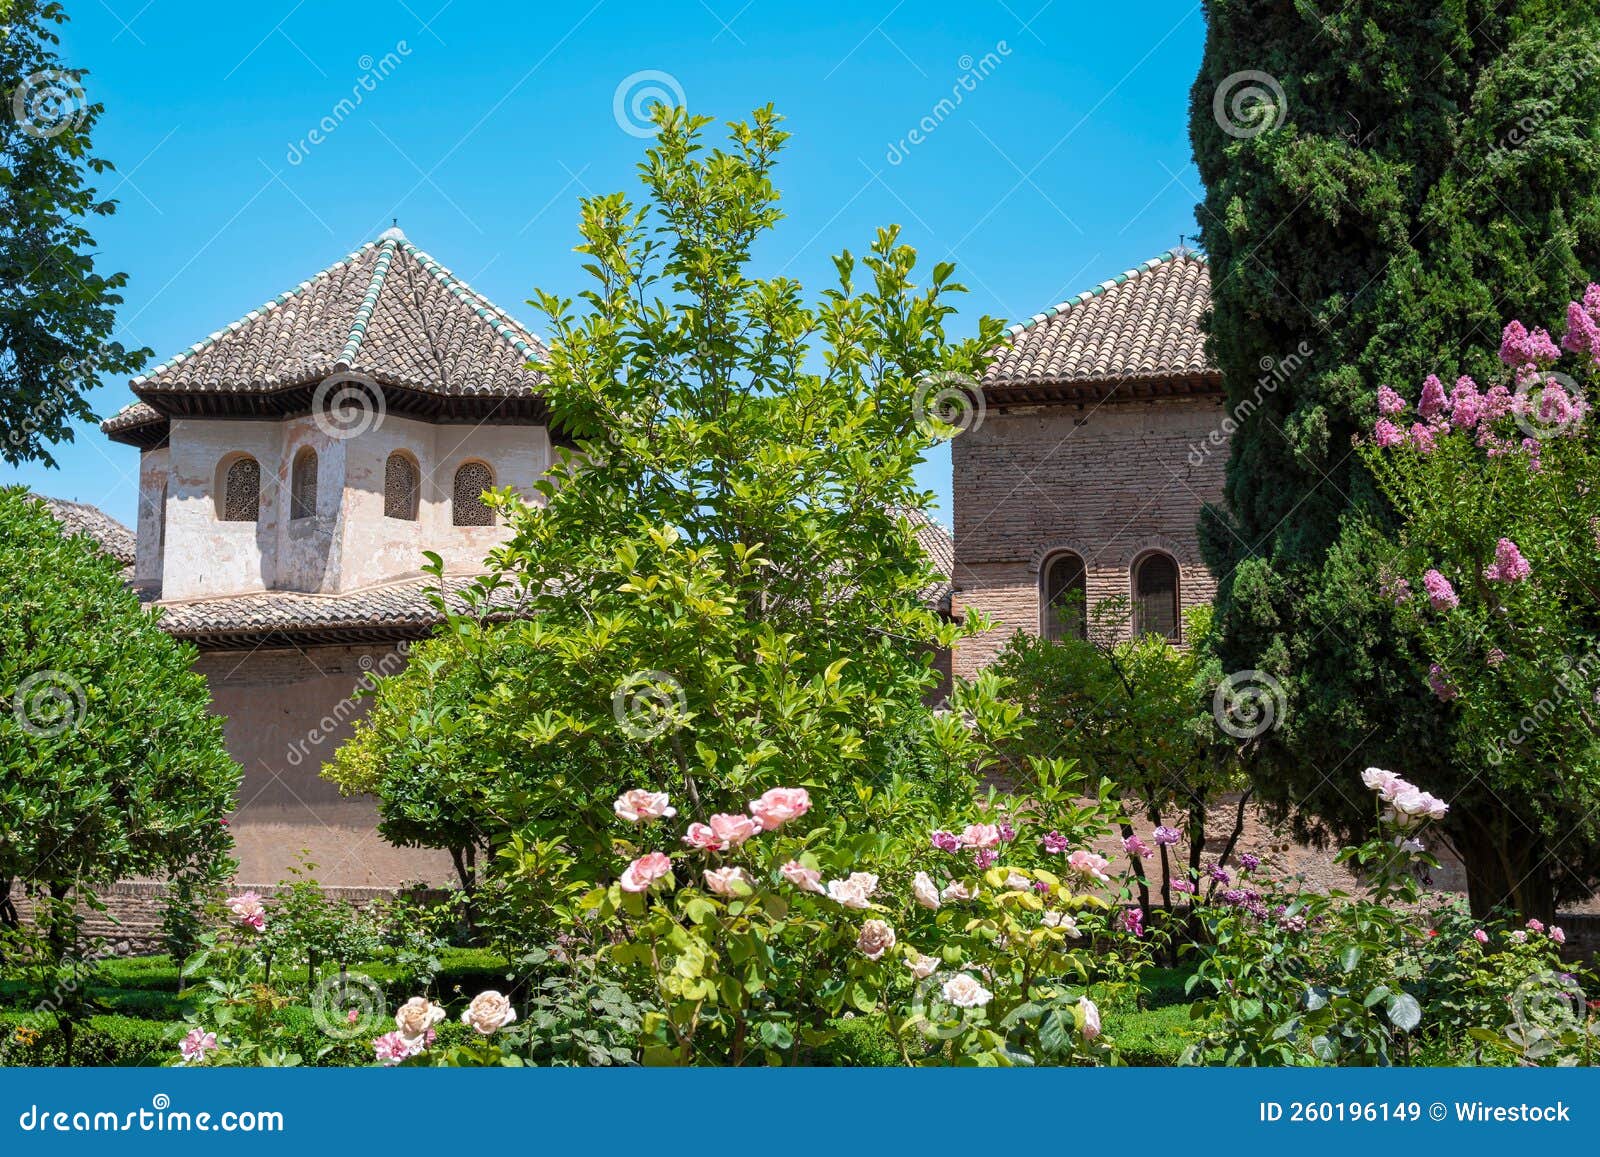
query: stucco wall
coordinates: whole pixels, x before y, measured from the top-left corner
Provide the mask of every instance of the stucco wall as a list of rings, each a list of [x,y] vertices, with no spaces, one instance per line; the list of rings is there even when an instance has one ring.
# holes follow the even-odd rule
[[[368,798],[347,799],[319,775],[321,766],[348,737],[368,705],[353,693],[372,674],[393,674],[404,667],[404,656],[391,647],[318,647],[300,651],[208,652],[195,665],[208,678],[214,712],[225,717],[226,742],[245,772],[237,810],[231,820],[240,865],[237,876],[242,885],[271,884],[284,880],[302,848],[308,850],[321,883],[345,886],[391,887],[411,880],[443,885],[456,879],[447,853],[392,847],[378,835],[376,805]]]
[[[504,526],[460,527],[453,525],[454,476],[463,462],[480,461],[491,467],[496,487],[511,486],[528,498],[551,461],[548,432],[541,426],[434,424],[390,416],[351,439],[334,438],[308,416],[276,421],[174,419],[169,448],[141,456],[141,495],[152,511],[139,524],[140,575],[148,582],[159,575],[165,601],[180,601],[268,590],[340,593],[419,573],[423,549],[439,552],[449,573],[475,573],[489,550],[506,536]],[[261,467],[261,505],[257,522],[224,522],[219,518],[217,497],[230,462],[247,453]],[[384,517],[384,484],[387,459],[394,450],[405,450],[420,468],[421,494],[416,521]],[[292,520],[289,501],[294,459],[305,446],[317,453],[317,496],[314,516]],[[164,482],[167,488],[164,549],[154,511]]]
[[[1108,597],[1131,595],[1131,565],[1144,552],[1161,549],[1178,562],[1180,603],[1186,608],[1212,600],[1216,584],[1199,556],[1196,520],[1202,503],[1221,500],[1226,447],[1206,449],[1224,414],[1220,397],[989,409],[981,421],[952,442],[956,612],[978,609],[996,622],[995,629],[959,645],[953,660],[956,675],[970,677],[992,660],[1016,631],[1038,634],[1041,623],[1040,568],[1053,552],[1070,549],[1084,558],[1089,607]]]

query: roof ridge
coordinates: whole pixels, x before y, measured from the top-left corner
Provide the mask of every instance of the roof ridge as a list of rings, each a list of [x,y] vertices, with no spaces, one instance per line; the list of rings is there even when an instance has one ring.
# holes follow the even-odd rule
[[[334,364],[335,369],[349,370],[353,367],[369,322],[384,284],[398,241],[393,238],[385,238],[381,243],[380,250],[368,287],[352,320],[351,328],[344,345]]]
[[[314,282],[330,276],[335,271],[352,262],[363,253],[375,247],[377,243],[368,242],[297,285],[224,326],[130,381],[130,387],[137,387],[214,344],[227,334],[233,333],[307,291]]]
[[[478,317],[490,322],[494,333],[533,362],[545,349],[545,343],[506,311],[475,290],[430,255],[408,240],[402,240],[397,243],[449,292],[473,308]]]
[[[1124,272],[1019,323],[1014,324],[1006,329],[1007,338],[1015,338],[1032,327],[1059,315],[1147,272],[1172,261],[1187,258],[1208,265],[1208,258],[1204,253],[1181,247],[1179,250],[1168,250]]]

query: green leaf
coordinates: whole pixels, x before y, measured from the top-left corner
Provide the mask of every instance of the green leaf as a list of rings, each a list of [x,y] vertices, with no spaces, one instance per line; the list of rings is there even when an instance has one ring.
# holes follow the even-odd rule
[[[1390,997],[1386,1006],[1386,1012],[1392,1024],[1403,1032],[1410,1032],[1421,1023],[1422,1011],[1419,1003],[1412,994],[1401,992]]]

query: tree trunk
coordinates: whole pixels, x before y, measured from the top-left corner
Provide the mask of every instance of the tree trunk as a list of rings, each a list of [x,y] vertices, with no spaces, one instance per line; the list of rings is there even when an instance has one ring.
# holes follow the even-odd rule
[[[1548,863],[1545,847],[1517,824],[1513,826],[1492,818],[1487,823],[1469,823],[1464,830],[1451,833],[1452,842],[1463,860],[1467,874],[1470,911],[1476,918],[1485,918],[1498,906],[1510,907],[1523,919],[1536,917],[1549,924],[1556,916],[1554,868]]]

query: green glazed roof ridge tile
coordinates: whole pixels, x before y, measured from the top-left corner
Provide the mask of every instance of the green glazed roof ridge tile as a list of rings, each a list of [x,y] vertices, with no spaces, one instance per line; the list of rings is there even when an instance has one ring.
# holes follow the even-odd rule
[[[361,343],[381,292],[398,243],[395,238],[387,238],[381,242],[381,248],[368,287],[352,320],[351,328],[344,345],[334,364],[334,368],[348,370],[355,365]]]
[[[401,246],[432,276],[445,288],[460,300],[473,306],[478,315],[488,321],[491,316],[501,324],[491,326],[494,333],[531,360],[541,360],[546,348],[542,339],[524,326],[506,311],[475,290],[426,252],[408,240],[400,242]]]

